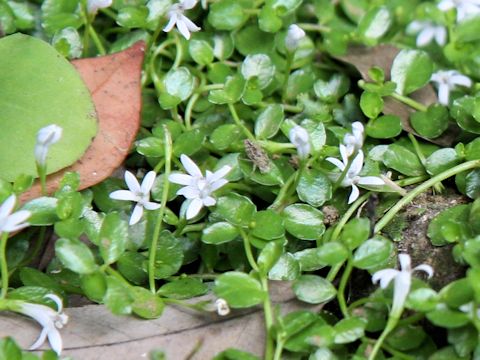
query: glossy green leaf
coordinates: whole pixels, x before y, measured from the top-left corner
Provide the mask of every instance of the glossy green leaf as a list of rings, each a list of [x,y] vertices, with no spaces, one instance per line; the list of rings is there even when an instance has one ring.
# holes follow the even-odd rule
[[[214,55],[213,50],[209,43],[203,40],[189,40],[189,51],[190,55],[195,62],[200,65],[206,65],[210,64],[213,60]]]
[[[391,80],[397,84],[396,91],[401,94],[404,95],[408,94],[422,87],[427,84],[431,77],[433,69],[433,64],[428,54],[423,51],[417,50],[401,50],[393,61],[391,72]]]
[[[217,201],[215,212],[217,214],[222,218],[234,225],[241,226],[248,226],[250,222],[256,211],[256,207],[250,199],[244,196],[234,193],[219,198]]]
[[[394,251],[394,247],[392,242],[387,239],[380,236],[377,236],[366,241],[356,249],[353,258],[353,263],[355,267],[362,269],[371,269],[381,267],[390,257]]]
[[[446,229],[452,226],[449,224],[457,225],[457,228],[462,228],[468,223],[469,209],[468,205],[461,204],[450,208],[443,211],[432,219],[428,227],[427,234],[431,241],[433,245],[438,246],[444,245],[452,241],[456,240],[447,236]],[[458,241],[459,239],[455,239]]]
[[[13,181],[21,174],[37,176],[34,154],[37,132],[42,128],[53,123],[59,126],[64,130],[59,142],[51,146],[48,155],[47,173],[52,173],[72,164],[83,155],[97,131],[97,124],[94,107],[89,91],[74,68],[48,44],[39,39],[20,34],[16,34],[0,39],[0,52],[10,54],[0,60],[0,80],[2,84],[1,101],[2,113],[0,117],[0,149],[3,160],[0,160],[0,172],[3,179]],[[15,159],[15,166],[12,166],[11,159]],[[35,54],[34,58],[28,54]]]
[[[275,73],[275,66],[268,55],[264,54],[256,54],[252,55],[248,55],[244,60],[241,67],[241,73],[243,77],[247,80],[253,79],[253,78],[257,79],[259,88],[263,89],[269,85],[272,80]]]
[[[124,315],[132,313],[132,307],[134,300],[130,292],[130,288],[119,279],[113,276],[109,276],[106,278],[107,286],[107,290],[104,297],[104,302],[106,306],[113,314],[118,315]]]
[[[106,215],[103,221],[99,235],[99,245],[100,253],[106,265],[107,264],[111,264],[117,261],[118,259],[123,253],[125,251],[128,240],[128,225],[126,221],[121,219],[118,213],[113,212]]]
[[[63,264],[64,266],[73,271],[80,274],[88,274],[94,272],[97,268],[93,254],[86,244],[78,240],[61,238],[55,242],[55,251],[57,256]]]
[[[383,161],[386,166],[400,172],[401,173],[408,176],[418,176],[424,174],[424,168],[416,155],[405,147],[395,144],[390,144],[384,154]]]
[[[336,296],[336,289],[330,282],[323,278],[319,276],[315,275],[301,275],[293,284],[293,290],[298,299],[305,302],[313,304],[317,304],[329,301]]]
[[[297,193],[300,199],[312,206],[317,207],[322,205],[332,197],[332,184],[326,175],[322,172],[316,169],[307,169],[301,172],[297,188]]]
[[[232,241],[239,235],[238,229],[234,226],[227,222],[217,222],[206,227],[202,232],[202,242],[209,244],[216,244],[216,245]]]
[[[265,240],[269,240],[276,239],[283,236],[285,231],[284,222],[282,217],[276,212],[272,210],[264,210],[256,212],[253,216],[250,226],[251,228],[251,234],[255,236]]]
[[[175,274],[179,270],[183,263],[184,253],[180,241],[172,233],[167,230],[163,230],[160,234],[158,241],[155,260],[155,268],[154,273],[156,279],[163,279]]]
[[[378,44],[377,43],[389,29],[393,19],[391,14],[387,7],[384,6],[380,7],[374,7],[363,16],[359,24],[358,29],[360,36],[365,43],[370,46]]]
[[[221,274],[215,281],[214,291],[217,296],[226,300],[230,307],[235,308],[244,308],[253,306],[263,301],[265,297],[265,292],[262,290],[260,282],[253,278],[247,274],[240,272],[234,272],[232,271]]]
[[[142,318],[147,319],[154,319],[160,317],[165,307],[164,303],[158,295],[153,293],[149,290],[145,288],[141,287],[132,287],[130,293],[133,299],[132,312]]]
[[[282,214],[285,220],[285,228],[289,233],[302,240],[315,240],[320,238],[323,234],[325,230],[325,226],[323,222],[324,217],[321,211],[307,204],[293,204],[285,208]]]
[[[401,122],[399,117],[394,115],[384,115],[386,116],[381,116],[375,119],[371,119],[368,123],[366,127],[366,134],[370,137],[380,139],[386,139],[398,136],[402,131],[402,127]]]
[[[360,106],[364,114],[368,117],[372,119],[376,119],[381,112],[382,112],[384,104],[383,98],[378,94],[373,92],[365,91],[361,94],[360,102]]]
[[[258,256],[257,261],[258,266],[261,272],[265,274],[268,273],[275,264],[279,259],[282,254],[283,250],[283,240],[277,241],[271,241],[267,243]]]
[[[291,253],[284,253],[275,264],[271,269],[268,274],[268,278],[271,280],[279,280],[284,281],[293,280],[297,279],[300,275],[300,267],[299,263]]]
[[[334,340],[335,344],[344,344],[353,342],[360,338],[364,336],[366,321],[363,319],[354,317],[343,319],[336,323],[334,327],[335,335]]]
[[[425,167],[427,171],[430,175],[436,175],[457,165],[463,160],[460,158],[455,149],[451,148],[444,148],[436,151],[430,155],[427,159],[425,163]]]
[[[58,199],[51,197],[41,197],[30,201],[23,206],[21,210],[27,210],[31,212],[31,216],[29,217],[28,222],[33,225],[50,225],[59,219],[57,215],[56,210]]]
[[[400,326],[396,327],[392,333],[386,338],[386,342],[392,347],[401,351],[407,351],[412,350],[420,346],[427,336],[426,332],[419,326],[406,325],[408,326]]]
[[[204,295],[208,290],[208,286],[198,279],[190,278],[187,277],[174,280],[163,285],[158,289],[158,294],[169,298],[180,299],[186,299],[191,298],[197,296]]]
[[[428,107],[426,112],[417,111],[412,113],[410,117],[410,122],[415,131],[422,136],[429,138],[435,138],[439,136],[448,128],[449,122],[449,115],[447,109],[443,106],[439,104],[433,104]]]
[[[233,30],[240,27],[248,18],[248,16],[245,12],[244,9],[240,3],[233,0],[222,0],[211,5],[210,10],[208,17],[209,23],[215,28],[219,30]]]
[[[266,107],[259,115],[256,121],[254,130],[257,137],[263,139],[268,139],[276,135],[284,118],[283,107],[278,104],[274,104]]]

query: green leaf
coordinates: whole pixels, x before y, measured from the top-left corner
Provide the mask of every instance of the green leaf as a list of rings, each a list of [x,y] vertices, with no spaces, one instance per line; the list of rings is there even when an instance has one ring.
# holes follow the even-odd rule
[[[244,308],[253,306],[263,301],[266,295],[261,286],[260,282],[245,273],[232,271],[221,274],[215,281],[214,291],[217,296],[226,300],[230,307],[235,308]]]
[[[52,197],[44,197],[46,196],[34,199],[25,204],[22,208],[22,210],[27,210],[31,212],[31,216],[29,217],[28,222],[32,225],[50,225],[59,220],[56,211],[57,204],[58,200]]]
[[[128,6],[121,8],[117,15],[116,20],[118,25],[125,28],[146,28],[147,24],[148,9],[143,6]]]
[[[205,134],[203,130],[197,129],[191,129],[193,130],[183,132],[175,141],[173,148],[174,155],[179,157],[182,153],[189,156],[199,151],[202,147],[203,143],[205,139]]]
[[[215,57],[220,60],[225,60],[229,58],[232,54],[234,50],[234,46],[233,39],[231,33],[227,32],[224,33],[216,32],[213,38],[214,45],[213,52]],[[210,10],[212,11],[213,4]]]
[[[155,261],[155,268],[154,273],[156,279],[163,279],[175,274],[179,270],[183,263],[184,253],[180,242],[169,230],[163,230],[160,234],[157,246]]]
[[[465,357],[469,357],[473,351],[477,348],[478,344],[478,332],[472,325],[468,325],[460,328],[452,329],[448,330],[448,342],[454,346],[456,353],[460,356]]]
[[[391,346],[396,349],[404,352],[418,348],[426,338],[427,336],[424,330],[419,326],[406,325],[402,326],[399,326],[394,329],[392,333],[386,338],[386,342]]]
[[[272,210],[263,210],[257,212],[253,215],[252,220],[250,226],[252,235],[265,240],[269,240],[276,239],[283,236],[285,231],[283,218],[279,214]]]
[[[85,296],[87,296],[89,299],[98,303],[102,302],[107,290],[107,278],[102,272],[98,271],[91,274],[82,275],[80,279],[81,283],[81,287]]]
[[[383,159],[384,164],[388,167],[400,172],[401,173],[408,176],[419,176],[424,174],[424,168],[416,155],[405,147],[395,144],[390,144],[384,154]]]
[[[44,0],[41,7],[42,23],[42,27],[48,35],[52,35],[57,31],[70,26],[74,28],[79,28],[82,24],[82,20],[79,13],[78,1],[72,0]]]
[[[392,242],[387,239],[380,236],[377,236],[366,241],[361,245],[357,249],[354,254],[353,259],[353,263],[355,267],[366,270],[369,269],[375,269],[380,267],[389,259],[392,254],[394,250],[394,246]]]
[[[444,148],[436,151],[431,154],[427,159],[425,163],[425,167],[427,171],[430,175],[436,175],[457,165],[463,160],[458,156],[456,149],[450,148]]]
[[[0,39],[0,52],[9,55],[0,58],[0,80],[3,89],[0,93],[2,111],[0,117],[0,151],[2,155],[0,162],[1,177],[8,181],[14,181],[20,174],[37,176],[34,154],[37,133],[41,128],[54,123],[63,129],[62,137],[59,142],[51,146],[48,155],[47,173],[52,173],[70,165],[80,158],[90,144],[97,131],[97,125],[94,106],[89,91],[73,66],[69,63],[50,46],[41,40],[21,34],[16,34]],[[15,159],[15,166],[12,166],[11,159]]]
[[[248,352],[232,348],[223,351],[215,356],[212,360],[260,360],[260,358]]]
[[[156,294],[154,294],[149,290],[142,287],[132,287],[130,293],[133,299],[132,309],[133,313],[145,319],[153,319],[157,318],[161,316],[165,307],[164,303],[160,297]]]
[[[245,136],[241,128],[234,124],[225,124],[216,128],[210,136],[210,141],[216,149],[221,150],[226,150],[238,143],[242,140]]]
[[[121,219],[118,213],[113,212],[107,214],[104,219],[101,228],[99,235],[99,247],[100,253],[105,263],[109,265],[117,261],[120,256],[124,253],[129,238],[128,231],[128,225],[126,221]]]
[[[272,80],[275,73],[275,66],[268,55],[264,54],[255,54],[253,55],[248,55],[244,60],[241,67],[241,73],[244,78],[248,80],[255,78],[258,82],[259,89],[263,89],[269,85]]]
[[[462,204],[450,208],[443,211],[434,217],[429,224],[427,234],[434,246],[441,246],[461,239],[456,239],[449,236],[446,231],[447,229],[452,228],[452,224],[459,228],[465,227],[465,224],[468,224],[468,220],[470,207],[469,205]]]
[[[290,338],[285,344],[285,349],[294,352],[310,353],[319,347],[326,348],[333,343],[334,332],[332,327],[326,324],[325,320],[319,317],[318,316],[316,321]],[[316,342],[312,345],[312,339]]]
[[[106,278],[107,284],[107,290],[104,298],[104,302],[106,306],[113,314],[118,315],[124,315],[132,313],[132,307],[134,300],[130,292],[130,288],[129,288],[120,280],[113,276],[109,276]]]
[[[206,227],[202,232],[202,242],[209,244],[213,244],[217,245],[232,241],[239,235],[238,229],[234,226],[227,222],[217,222]]]
[[[260,11],[258,16],[258,20],[259,28],[263,31],[267,32],[272,33],[278,32],[281,28],[283,23],[281,18],[277,16],[277,15],[270,6],[263,6]]]
[[[275,42],[273,34],[262,31],[255,25],[249,25],[251,26],[246,26],[239,30],[235,35],[235,46],[238,51],[241,54],[245,56],[255,54],[269,54],[273,50]]]
[[[267,106],[259,115],[256,121],[254,130],[257,137],[261,139],[268,139],[276,135],[284,118],[283,107],[278,104],[273,104]]]
[[[204,295],[209,290],[208,286],[198,279],[190,278],[182,278],[173,281],[163,285],[159,288],[157,293],[165,297],[177,299],[186,299],[191,298],[197,296]]]
[[[145,283],[148,278],[147,273],[143,266],[144,261],[147,260],[145,256],[139,253],[135,252],[127,251],[122,254],[118,260],[116,264],[118,270],[126,279],[135,284],[140,285]]]
[[[169,71],[166,75],[163,81],[164,86],[166,91],[169,95],[177,98],[183,101],[187,99],[192,93],[194,89],[195,83],[194,79],[187,67],[180,67]]]
[[[49,289],[62,297],[66,295],[65,294],[62,288],[52,277],[45,273],[33,268],[27,267],[22,267],[19,273],[20,279],[25,286],[38,286],[41,284],[42,287]]]
[[[298,278],[300,274],[300,267],[299,263],[291,253],[284,253],[275,264],[269,272],[268,277],[270,280],[274,280],[289,281],[294,280]]]
[[[412,291],[409,295],[407,299],[406,305],[407,307],[416,311],[425,312],[430,311],[435,309],[439,302],[439,297],[437,293],[433,290],[428,288],[420,288]]]
[[[380,7],[374,7],[363,16],[358,26],[358,31],[361,38],[367,45],[372,46],[377,44],[378,42],[389,29],[393,19],[391,14],[387,7],[384,6]]]
[[[477,97],[467,96],[463,96],[465,97],[458,98],[454,100],[452,105],[450,111],[451,116],[455,119],[458,125],[461,128],[465,130],[476,134],[480,134],[480,99],[477,99]]]
[[[214,55],[213,50],[209,43],[203,40],[193,40],[193,39],[189,41],[189,51],[190,55],[195,62],[200,65],[209,65],[213,60]]]
[[[297,193],[300,199],[301,200],[315,207],[319,207],[332,198],[332,184],[326,175],[318,169],[307,169],[301,172],[297,187]]]
[[[366,127],[366,134],[370,137],[380,139],[386,139],[395,137],[399,135],[402,131],[402,127],[401,122],[399,117],[394,115],[384,115],[386,116],[381,116],[375,119],[371,119],[368,123]]]
[[[466,195],[472,199],[476,199],[480,197],[480,170],[476,169],[472,171],[466,176],[465,191]]]
[[[5,360],[22,360],[22,353],[21,348],[17,345],[13,339],[9,337],[5,337],[5,338],[0,339],[0,359]]]
[[[223,0],[214,3],[210,6],[210,10],[208,16],[208,22],[215,28],[219,30],[233,30],[239,28],[248,18],[248,16],[244,10],[243,6],[238,2],[234,0]]]
[[[449,122],[449,117],[448,110],[443,106],[439,104],[433,104],[428,107],[426,112],[417,111],[412,113],[410,117],[410,122],[415,131],[422,136],[429,138],[435,138],[439,136],[448,128]]]
[[[260,270],[263,274],[267,274],[279,259],[282,254],[283,250],[283,240],[278,241],[271,241],[267,243],[258,256],[257,263]]]
[[[474,16],[472,16],[457,24],[454,28],[454,34],[456,41],[461,42],[467,42],[476,41],[480,39],[480,24]]]
[[[471,302],[474,298],[474,293],[472,287],[470,286],[469,279],[463,278],[451,282],[447,285],[441,289],[439,295],[442,301],[447,305],[452,308],[457,308],[464,304]]]
[[[325,102],[331,103],[335,102],[347,92],[349,88],[350,83],[349,78],[342,74],[335,73],[337,74],[332,75],[328,81],[320,79],[315,82],[314,86],[314,90],[317,97],[321,100]]]
[[[308,132],[309,136],[309,140],[312,148],[310,152],[312,156],[321,154],[321,153],[326,142],[326,137],[327,139],[325,127],[323,123],[309,119],[305,119],[301,122],[301,126],[305,128]]]
[[[319,276],[313,275],[302,275],[296,280],[294,282],[292,287],[295,294],[299,300],[309,303],[313,304],[317,304],[327,302],[336,296],[336,289],[330,282],[323,278]]]
[[[319,240],[325,231],[325,226],[323,222],[324,217],[321,211],[307,204],[293,204],[285,208],[282,214],[285,220],[285,228],[289,233],[302,240]]]
[[[360,103],[360,107],[365,115],[370,118],[374,119],[382,112],[384,104],[383,98],[378,94],[373,92],[365,91],[361,94]]]
[[[218,198],[215,213],[217,214],[222,218],[234,225],[244,227],[249,225],[256,211],[256,207],[250,199],[244,196],[239,195],[235,193],[231,193],[231,194]]]
[[[431,77],[433,69],[433,64],[428,54],[423,51],[417,50],[401,50],[393,61],[391,72],[391,80],[396,83],[397,86],[396,91],[402,95],[406,95],[422,87],[427,84]]]
[[[73,271],[80,274],[88,274],[94,272],[97,268],[93,254],[86,244],[76,239],[59,238],[55,244],[55,251],[57,256],[64,265],[64,266]]]
[[[363,319],[354,317],[343,319],[336,323],[334,327],[335,334],[334,341],[335,344],[344,344],[353,342],[360,338],[364,336],[366,321]]]
[[[446,308],[437,309],[427,313],[426,315],[427,319],[435,325],[441,327],[450,329],[453,328],[457,328],[466,325],[470,321],[467,314],[456,311],[451,310],[445,307]]]

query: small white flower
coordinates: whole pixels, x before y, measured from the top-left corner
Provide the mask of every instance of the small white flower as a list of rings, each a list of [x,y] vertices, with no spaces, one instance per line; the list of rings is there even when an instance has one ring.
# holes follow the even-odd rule
[[[294,125],[289,132],[288,136],[291,143],[297,148],[298,156],[303,159],[309,155],[310,151],[310,146],[309,135],[306,129],[298,125]]]
[[[36,141],[34,153],[36,161],[39,165],[44,166],[46,162],[46,159],[50,146],[58,142],[62,135],[62,128],[54,124],[52,124],[45,127],[41,128],[37,134],[37,139]]]
[[[37,340],[31,345],[30,349],[34,350],[40,347],[44,342],[47,337],[52,348],[59,356],[62,350],[62,339],[58,330],[68,323],[68,316],[62,312],[63,307],[61,299],[57,296],[53,294],[49,294],[44,296],[54,301],[57,306],[57,312],[46,305],[28,303],[23,301],[18,301],[18,306],[14,310],[36,320],[43,328]]]
[[[150,201],[150,192],[153,186],[157,174],[153,170],[147,173],[144,178],[141,185],[139,183],[135,176],[130,171],[125,171],[125,181],[129,189],[130,190],[118,190],[109,194],[110,198],[118,200],[132,201],[137,203],[135,206],[130,219],[129,224],[132,225],[136,224],[141,218],[143,214],[144,208],[148,210],[157,210],[161,205]]]
[[[223,316],[225,316],[229,314],[230,313],[230,309],[228,304],[227,301],[221,298],[218,298],[215,302],[215,307],[218,315]]]
[[[438,84],[438,95],[439,103],[443,105],[448,105],[449,103],[450,91],[454,89],[458,85],[468,87],[472,85],[471,79],[455,70],[440,70],[433,74],[432,75],[430,80]]]
[[[12,213],[15,207],[16,201],[15,195],[11,195],[4,201],[0,207],[0,234],[7,232],[14,232],[22,229],[30,225],[26,221],[31,215],[30,211],[26,210],[22,210]]]
[[[100,8],[101,9],[106,8],[112,5],[112,0],[88,0],[87,3],[87,12],[90,14],[96,14]]]
[[[301,40],[306,36],[305,31],[295,24],[293,24],[288,27],[287,34],[285,38],[285,45],[286,49],[290,52],[295,52],[295,51],[298,47]]]
[[[189,175],[185,174],[171,174],[168,181],[185,186],[176,192],[178,195],[182,195],[186,198],[191,200],[186,213],[186,219],[192,219],[197,215],[204,206],[212,206],[216,204],[216,200],[210,195],[215,191],[229,182],[224,177],[231,171],[231,167],[226,165],[213,173],[207,170],[206,172],[206,176],[204,176],[198,166],[186,155],[182,154],[180,159],[185,169]]]
[[[374,284],[380,281],[380,288],[385,289],[393,279],[394,281],[394,292],[391,313],[398,316],[402,310],[406,299],[410,291],[412,272],[419,270],[426,272],[429,278],[433,276],[433,269],[430,265],[424,264],[419,265],[412,269],[410,256],[407,254],[399,254],[400,270],[392,269],[385,269],[375,272],[372,277],[372,281]]]
[[[376,185],[378,186],[386,184],[380,177],[372,176],[366,176],[362,177],[359,175],[363,167],[364,155],[362,150],[359,150],[352,162],[339,186],[346,187],[352,186],[352,190],[347,203],[350,204],[356,200],[359,196],[359,188],[355,185]],[[333,164],[343,173],[345,170],[349,161],[348,158],[347,147],[341,143],[340,150],[343,162],[335,158],[331,157],[325,159]]]
[[[447,35],[447,31],[445,27],[441,25],[436,24],[431,21],[414,21],[409,24],[406,30],[407,34],[411,35],[418,34],[416,41],[416,46],[421,47],[426,46],[434,40],[440,46],[446,45]]]
[[[163,30],[164,32],[168,32],[172,30],[175,25],[179,32],[188,40],[190,37],[190,32],[196,32],[201,29],[188,18],[184,15],[184,11],[194,8],[198,0],[181,0],[180,2],[172,5],[169,10],[167,14],[169,21]]]
[[[346,148],[347,152],[347,157],[349,157],[359,150],[363,148],[364,134],[364,127],[361,122],[357,121],[357,122],[352,123],[352,133],[345,134],[343,142]]]
[[[457,22],[461,22],[468,18],[480,15],[480,0],[443,0],[436,6],[442,11],[448,11],[452,9],[456,9],[457,17]]]

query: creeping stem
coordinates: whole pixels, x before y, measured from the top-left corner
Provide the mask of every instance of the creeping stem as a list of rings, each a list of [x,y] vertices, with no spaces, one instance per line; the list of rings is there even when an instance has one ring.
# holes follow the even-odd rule
[[[8,232],[3,232],[5,233],[1,234],[0,241],[0,259],[1,281],[1,290],[0,299],[4,299],[6,297],[8,289],[9,279],[8,268],[6,256],[6,248],[8,237]]]

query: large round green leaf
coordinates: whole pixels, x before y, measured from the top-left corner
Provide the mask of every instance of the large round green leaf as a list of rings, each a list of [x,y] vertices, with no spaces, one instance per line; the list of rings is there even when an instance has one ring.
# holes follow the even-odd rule
[[[47,172],[52,173],[70,165],[80,158],[89,145],[97,130],[96,114],[90,93],[73,66],[44,41],[20,33],[0,39],[0,53],[8,55],[0,57],[0,139],[0,176],[7,181],[12,181],[21,174],[37,176],[34,155],[34,149],[37,133],[41,128],[54,123],[63,128],[62,139],[50,148],[47,160]],[[14,158],[14,166],[11,165]]]

